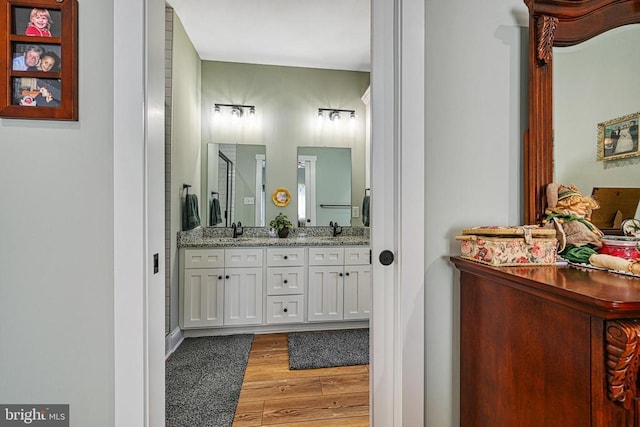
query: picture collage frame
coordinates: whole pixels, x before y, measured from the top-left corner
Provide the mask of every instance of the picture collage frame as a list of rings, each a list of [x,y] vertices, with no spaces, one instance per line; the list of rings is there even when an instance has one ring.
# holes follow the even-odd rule
[[[3,62],[8,65],[0,70],[0,117],[15,118],[60,120],[78,120],[77,35],[77,0],[0,0],[4,4],[0,11],[0,21],[4,23],[6,30],[0,31],[0,43],[3,47]]]

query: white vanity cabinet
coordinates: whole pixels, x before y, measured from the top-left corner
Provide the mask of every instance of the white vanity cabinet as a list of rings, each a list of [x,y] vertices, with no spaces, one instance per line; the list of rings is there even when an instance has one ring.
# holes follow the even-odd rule
[[[306,282],[305,277],[305,247],[283,247],[267,249],[267,270],[266,291],[267,295],[266,324],[299,323],[304,322],[304,295]]]
[[[331,321],[368,319],[371,307],[369,249],[365,247],[318,247],[309,249],[308,321]]]
[[[181,329],[191,336],[200,336],[209,332],[223,334],[245,332],[318,329],[320,323],[326,323],[332,328],[338,328],[342,322],[353,322],[349,327],[358,324],[366,325],[370,316],[371,302],[370,252],[368,246],[322,246],[314,247],[287,245],[236,247],[184,247],[179,249],[180,276],[179,299],[179,322]]]
[[[184,329],[232,325],[258,325],[263,323],[263,250],[259,248],[240,249],[183,249],[180,253],[180,261],[182,268],[180,292],[180,326]]]

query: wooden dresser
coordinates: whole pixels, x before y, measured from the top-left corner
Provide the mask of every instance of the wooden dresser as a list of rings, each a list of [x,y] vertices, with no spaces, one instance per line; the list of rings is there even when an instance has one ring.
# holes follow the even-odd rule
[[[514,427],[591,426],[640,426],[640,410],[637,393],[637,378],[640,356],[640,279],[608,272],[568,267],[491,267],[454,257],[452,261],[460,271],[460,347],[460,426]]]

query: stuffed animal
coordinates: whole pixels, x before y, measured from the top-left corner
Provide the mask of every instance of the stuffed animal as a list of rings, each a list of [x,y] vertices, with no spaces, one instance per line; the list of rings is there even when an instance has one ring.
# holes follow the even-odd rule
[[[575,186],[567,186],[556,183],[550,183],[546,189],[548,207],[545,212],[546,217],[543,222],[547,228],[555,228],[559,244],[558,253],[570,261],[582,263],[589,263],[589,257],[597,252],[602,246],[602,239],[603,233],[589,221],[593,210],[599,208],[598,203],[592,198],[581,194]]]

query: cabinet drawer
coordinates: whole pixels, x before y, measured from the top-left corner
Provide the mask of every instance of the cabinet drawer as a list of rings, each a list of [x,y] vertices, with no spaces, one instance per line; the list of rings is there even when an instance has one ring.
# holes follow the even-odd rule
[[[304,295],[284,295],[282,296],[267,296],[267,315],[266,320],[268,324],[295,323],[302,323],[304,320]]]
[[[305,271],[304,267],[269,267],[267,270],[267,295],[300,294],[304,294],[305,284]]]
[[[350,248],[345,248],[345,265],[366,265],[370,264],[370,247],[352,247]]]
[[[309,248],[309,265],[344,265],[344,248],[336,247],[324,247],[322,248]]]
[[[263,250],[258,248],[254,248],[250,249],[225,249],[225,268],[244,267],[261,267],[263,264]]]
[[[267,266],[270,267],[299,266],[304,266],[304,248],[269,248],[267,251]]]
[[[193,268],[219,268],[224,267],[224,249],[189,249],[184,251],[184,269]]]

